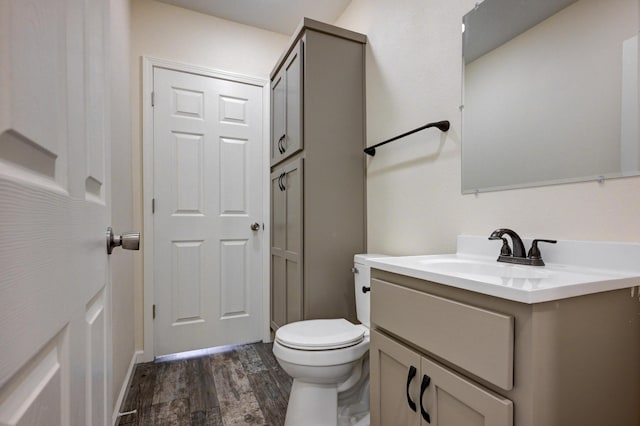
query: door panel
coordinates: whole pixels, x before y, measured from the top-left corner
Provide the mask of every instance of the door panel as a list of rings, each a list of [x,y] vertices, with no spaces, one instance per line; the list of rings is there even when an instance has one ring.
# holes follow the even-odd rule
[[[379,426],[394,425],[400,426],[405,425],[420,425],[420,417],[418,405],[420,372],[420,355],[372,329],[371,334],[370,360],[371,364],[371,401],[380,401],[380,403],[371,405],[371,424]],[[407,382],[413,366],[414,373],[407,390]],[[408,397],[416,406],[416,412],[410,408]]]
[[[285,122],[286,116],[285,80],[283,78],[283,71],[281,71],[274,79],[271,84],[271,128],[270,159],[272,165],[280,161],[282,154],[280,151],[282,147],[279,144],[285,134],[285,130],[286,126]]]
[[[0,425],[40,424],[81,424],[106,425],[110,416],[107,397],[111,394],[109,375],[110,326],[109,273],[104,234],[109,222],[109,109],[108,56],[109,3],[103,0],[54,2],[42,0],[0,2],[0,60],[0,218],[0,313]]]
[[[271,174],[271,221],[272,225],[271,250],[271,262],[272,266],[271,277],[271,326],[275,329],[287,323],[304,319],[303,306],[302,256],[303,238],[303,225],[302,221],[303,201],[303,160],[299,158],[289,162]]]
[[[271,104],[272,108],[271,121],[272,128],[271,135],[271,162],[272,166],[288,158],[303,149],[303,80],[304,76],[303,69],[303,61],[304,43],[302,39],[289,54],[282,68],[271,83]]]
[[[301,39],[297,45],[291,53],[285,64],[286,94],[286,123],[285,138],[283,142],[283,158],[287,158],[303,148],[303,136],[302,132],[303,114],[303,63],[304,41]]]
[[[156,209],[154,216],[154,294],[156,307],[155,334],[155,356],[215,346],[260,340],[261,304],[261,246],[262,230],[253,231],[250,227],[253,223],[262,224],[261,164],[262,124],[262,91],[260,87],[211,77],[154,67],[154,194]]]
[[[426,376],[430,378],[431,382],[425,391],[423,401],[425,409],[432,416],[430,425],[437,426],[511,426],[513,422],[513,403],[509,400],[498,395],[470,381],[429,359],[423,357],[421,361],[422,371],[422,377]],[[423,426],[428,424],[423,420]]]

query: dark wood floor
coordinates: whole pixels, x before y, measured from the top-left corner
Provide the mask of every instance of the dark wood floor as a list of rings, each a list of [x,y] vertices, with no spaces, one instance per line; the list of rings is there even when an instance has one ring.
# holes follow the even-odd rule
[[[120,412],[136,411],[120,417],[117,425],[123,426],[144,425],[160,425],[164,426],[183,425],[213,426],[222,425],[283,425],[289,393],[291,388],[291,380],[273,357],[271,344],[257,343],[227,348],[221,352],[203,357],[183,360],[143,363],[136,366],[128,393]]]

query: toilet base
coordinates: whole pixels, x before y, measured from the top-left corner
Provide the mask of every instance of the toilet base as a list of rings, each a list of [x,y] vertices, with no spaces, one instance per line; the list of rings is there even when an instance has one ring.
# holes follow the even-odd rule
[[[369,426],[369,356],[364,356],[353,366],[351,376],[339,384],[322,384],[305,382],[294,378],[290,394],[285,421],[285,426],[297,426],[301,425],[320,426]]]
[[[317,426],[335,426],[337,423],[337,385],[332,385],[310,384],[294,379],[292,386],[287,409],[285,421],[285,426],[298,426],[302,425]]]

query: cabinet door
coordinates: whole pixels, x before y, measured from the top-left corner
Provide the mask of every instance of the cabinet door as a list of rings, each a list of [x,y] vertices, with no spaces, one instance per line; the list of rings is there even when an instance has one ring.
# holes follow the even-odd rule
[[[287,158],[303,148],[303,62],[304,40],[300,40],[285,62],[284,67],[284,77],[286,81],[286,124],[285,137],[283,141],[283,158]]]
[[[304,41],[301,39],[285,60],[281,69],[271,83],[271,99],[272,104],[271,123],[272,127],[271,138],[271,162],[272,166],[288,158],[303,149],[303,59]]]
[[[371,333],[370,358],[371,426],[382,426],[393,425],[398,426],[411,425],[416,426],[420,425],[420,417],[418,404],[421,356],[408,348],[372,329]]]
[[[302,230],[302,221],[303,205],[302,201],[303,175],[303,159],[297,159],[271,173],[271,325],[274,330],[285,324],[303,319],[302,246],[303,235]]]
[[[270,156],[271,164],[278,162],[282,157],[282,145],[285,137],[286,119],[286,94],[284,72],[282,69],[271,82],[271,133]]]
[[[422,357],[420,383],[421,390],[419,411],[423,412],[422,426],[511,426],[513,422],[513,402],[487,390],[427,358]]]

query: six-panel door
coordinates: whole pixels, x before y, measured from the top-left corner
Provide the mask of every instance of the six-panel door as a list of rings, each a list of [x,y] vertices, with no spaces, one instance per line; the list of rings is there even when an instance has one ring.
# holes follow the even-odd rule
[[[105,231],[110,224],[111,199],[110,186],[110,63],[109,54],[110,2],[102,0],[87,1],[11,0],[0,3],[0,272],[0,425],[106,425],[111,423],[111,341],[110,268],[106,247]]]
[[[154,67],[154,187],[155,209],[153,226],[154,238],[154,302],[156,306],[154,340],[155,356],[190,350],[260,340],[262,327],[261,281],[262,197],[261,185],[262,137],[262,90],[258,86],[211,76]]]

